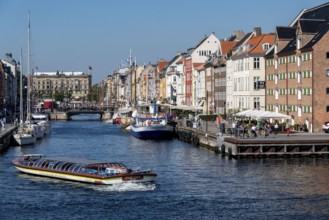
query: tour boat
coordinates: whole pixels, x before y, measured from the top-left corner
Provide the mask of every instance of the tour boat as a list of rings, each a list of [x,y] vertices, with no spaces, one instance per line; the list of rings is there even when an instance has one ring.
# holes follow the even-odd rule
[[[150,182],[154,181],[157,175],[153,172],[149,170],[136,170],[128,169],[124,164],[116,162],[102,162],[98,161],[67,158],[48,158],[44,155],[40,154],[28,154],[16,158],[12,162],[17,169],[23,173],[69,180],[87,183],[102,184],[107,184],[105,185],[129,182]]]
[[[133,120],[130,125],[131,129],[131,135],[138,138],[143,139],[168,139],[173,137],[173,127],[168,125],[167,123],[166,114],[163,112],[159,112],[159,113],[156,111],[154,106],[150,106],[150,112],[145,114],[143,113],[139,113],[135,110],[132,115]]]

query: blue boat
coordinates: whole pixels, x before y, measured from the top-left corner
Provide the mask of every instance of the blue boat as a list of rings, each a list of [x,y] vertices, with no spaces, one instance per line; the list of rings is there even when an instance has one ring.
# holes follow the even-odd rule
[[[173,127],[167,124],[167,120],[166,115],[165,113],[158,113],[156,110],[156,105],[152,105],[151,104],[149,113],[137,113],[137,111],[134,112],[132,116],[133,116],[133,121],[132,121],[130,126],[131,130],[130,129],[131,135],[132,135],[137,138],[144,139],[168,139],[173,137]]]

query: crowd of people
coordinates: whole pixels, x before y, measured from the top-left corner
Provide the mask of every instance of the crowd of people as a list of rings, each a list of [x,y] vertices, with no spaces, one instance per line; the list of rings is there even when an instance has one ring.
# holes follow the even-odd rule
[[[237,137],[247,138],[251,137],[255,138],[259,136],[268,137],[268,136],[273,137],[275,137],[279,132],[279,126],[278,122],[272,123],[265,121],[259,121],[248,123],[248,124],[244,122],[238,121],[233,121],[232,126],[232,133]],[[291,133],[290,127],[290,123],[287,121],[285,125],[285,129],[287,133],[287,136],[290,136],[290,131]]]

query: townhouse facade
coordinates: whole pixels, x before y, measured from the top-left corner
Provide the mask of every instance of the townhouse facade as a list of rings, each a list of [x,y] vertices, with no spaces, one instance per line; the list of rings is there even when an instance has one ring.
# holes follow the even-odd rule
[[[302,11],[290,25],[286,27],[277,27],[275,45],[266,57],[266,74],[267,94],[266,98],[267,110],[272,110],[292,116],[292,124],[301,124],[305,126],[309,132],[322,132],[322,126],[329,118],[329,103],[328,99],[329,93],[329,52],[328,48],[329,36],[329,19],[327,15],[329,8],[329,2],[316,7]]]
[[[0,81],[0,104],[3,111],[2,114],[11,115],[15,115],[17,105],[19,100],[18,93],[18,80],[21,73],[20,68],[20,64],[16,62],[17,61],[13,58],[12,53],[6,53],[5,58],[1,60]]]
[[[204,74],[198,74],[198,67],[205,64],[209,57],[218,52],[219,48],[219,40],[213,31],[209,36],[205,36],[195,47],[191,54],[193,64],[192,69],[193,73],[192,74],[193,86],[198,86],[198,88],[202,88],[203,86],[198,85],[199,81],[194,83],[198,75],[202,78],[199,78],[200,83],[204,81],[205,82],[204,91],[198,91],[192,87],[191,91],[196,91],[200,93],[197,98],[196,94],[191,96],[195,98],[196,96],[197,100],[193,99],[191,104],[195,106],[199,106],[203,105],[205,111],[213,111],[213,109],[209,110],[208,107],[212,108],[214,103],[213,78],[213,70],[205,68]]]
[[[233,50],[233,53],[231,57],[227,62],[227,94],[226,98],[227,102],[227,108],[228,112],[233,113],[248,109],[252,109],[265,110],[265,62],[264,55],[274,43],[274,34],[261,34],[261,28],[256,27],[254,31],[249,33],[237,44]]]
[[[185,55],[185,54],[178,52],[176,56],[167,64],[166,69],[164,69],[165,73],[166,93],[166,101],[171,104],[180,103],[184,103],[185,98],[184,95],[184,82],[185,78],[183,72],[183,61],[182,61]]]

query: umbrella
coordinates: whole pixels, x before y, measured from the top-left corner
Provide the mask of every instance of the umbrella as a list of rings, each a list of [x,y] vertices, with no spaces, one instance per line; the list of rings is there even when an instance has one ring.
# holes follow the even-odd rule
[[[270,118],[285,119],[291,119],[291,116],[284,114],[276,112],[272,112],[266,111],[268,112],[265,112],[261,114],[257,115],[257,117],[261,119],[264,118]]]
[[[239,112],[234,115],[237,116],[241,116],[239,117],[243,116],[247,116],[245,115],[255,110],[244,110],[246,111]]]

